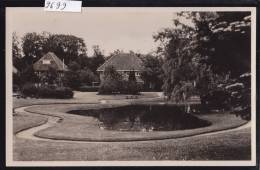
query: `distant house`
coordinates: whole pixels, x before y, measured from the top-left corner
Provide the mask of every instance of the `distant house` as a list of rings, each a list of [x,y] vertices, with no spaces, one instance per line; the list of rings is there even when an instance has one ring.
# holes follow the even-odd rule
[[[118,54],[113,56],[109,59],[102,65],[97,69],[97,73],[98,72],[100,76],[100,80],[102,81],[104,76],[104,71],[107,66],[113,66],[116,70],[116,71],[122,75],[123,79],[128,80],[129,75],[130,71],[134,71],[135,73],[136,79],[138,83],[144,83],[142,79],[141,78],[141,74],[143,70],[142,60],[133,53],[120,53]]]
[[[49,52],[46,54],[36,62],[33,64],[33,68],[36,74],[39,78],[40,80],[40,84],[46,84],[46,77],[50,75],[47,74],[51,74],[50,70],[52,69],[53,70],[57,73],[56,81],[55,81],[57,85],[62,85],[62,77],[64,76],[64,72],[68,70],[67,66],[64,63],[64,62],[59,59],[53,52]]]

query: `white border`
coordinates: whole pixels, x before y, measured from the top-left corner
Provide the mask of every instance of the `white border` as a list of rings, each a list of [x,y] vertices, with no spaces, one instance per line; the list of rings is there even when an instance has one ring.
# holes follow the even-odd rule
[[[254,7],[157,7],[148,8],[141,7],[136,8],[128,7],[123,7],[111,8],[105,7],[99,8],[95,7],[87,8],[87,10],[100,10],[104,11],[113,9],[113,12],[126,11],[144,10],[151,11],[157,10],[160,11],[168,10],[172,10],[172,12],[187,11],[251,11],[251,78],[251,85],[252,89],[251,94],[252,108],[251,112],[252,114],[251,141],[251,161],[13,161],[13,129],[12,108],[13,104],[12,97],[12,49],[11,51],[12,43],[12,29],[10,26],[12,22],[12,18],[9,17],[8,12],[14,8],[8,6],[6,9],[6,166],[15,166],[19,167],[24,166],[255,166],[256,164],[256,8]],[[40,6],[38,10],[43,10]],[[82,11],[84,13],[84,7]]]

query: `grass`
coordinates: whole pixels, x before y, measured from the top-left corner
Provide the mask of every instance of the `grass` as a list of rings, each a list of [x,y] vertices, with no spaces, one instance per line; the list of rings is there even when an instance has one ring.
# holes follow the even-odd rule
[[[238,131],[219,134],[205,137],[193,137],[178,139],[172,139],[156,141],[134,142],[110,142],[101,143],[95,142],[79,143],[57,142],[37,141],[25,140],[21,139],[17,140],[14,146],[14,160],[25,161],[57,161],[61,160],[66,161],[79,161],[110,160],[129,160],[127,161],[135,160],[139,161],[144,160],[250,160],[250,128],[249,128]]]
[[[17,113],[13,115],[13,133],[18,133],[20,131],[33,127],[43,124],[46,122],[47,122],[47,118],[41,116],[21,113]]]
[[[201,128],[183,130],[173,131],[155,131],[151,133],[143,132],[130,132],[108,131],[100,130],[98,126],[98,122],[95,118],[76,115],[65,113],[70,110],[97,108],[108,107],[113,107],[117,106],[113,104],[106,104],[102,105],[98,104],[92,104],[88,105],[84,104],[57,104],[53,105],[48,105],[48,108],[44,105],[40,106],[35,106],[27,108],[26,111],[43,114],[48,114],[64,118],[62,122],[53,127],[48,128],[38,132],[35,135],[39,137],[54,139],[74,140],[97,141],[116,141],[147,140],[162,139],[177,138],[189,136],[222,130],[234,128],[246,123],[247,121],[241,119],[241,118],[229,113],[220,113],[214,114],[200,115],[199,117],[212,123],[210,126]],[[121,105],[119,101],[117,105]]]

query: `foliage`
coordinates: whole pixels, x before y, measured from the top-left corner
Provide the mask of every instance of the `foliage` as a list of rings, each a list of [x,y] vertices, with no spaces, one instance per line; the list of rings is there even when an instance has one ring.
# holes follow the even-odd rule
[[[123,81],[123,82],[121,93],[126,94],[138,94],[140,90],[141,89],[136,80],[135,73],[134,69],[133,71],[132,69],[129,73],[128,81]]]
[[[157,90],[161,90],[162,83],[162,76],[163,72],[162,67],[163,62],[162,58],[153,56],[151,55],[147,55],[142,58],[144,69],[145,70],[141,73],[141,77],[144,82],[145,89]]]
[[[69,70],[70,71],[66,71],[64,76],[63,81],[64,85],[73,89],[77,89],[80,85],[79,74],[78,76],[77,72]]]
[[[93,86],[83,85],[85,86],[80,86],[78,90],[82,92],[97,92],[99,90],[99,86]]]
[[[73,89],[77,89],[76,90],[82,85],[90,85],[91,83],[99,80],[97,76],[91,70],[86,67],[85,68],[81,68],[80,64],[78,64],[75,60],[68,65],[69,71],[67,71],[66,70],[65,75],[63,80],[65,85]]]
[[[58,75],[57,71],[53,68],[51,67],[50,66],[47,72],[46,81],[48,84],[55,84],[57,79]]]
[[[86,56],[86,46],[83,39],[72,35],[56,34],[52,34],[45,32],[41,33],[43,34],[38,34],[34,32],[32,33],[27,33],[22,39],[22,46],[23,52],[28,64],[31,64],[38,60],[41,57],[48,52],[54,52],[57,56],[62,57],[63,60],[64,58],[65,64],[71,63],[70,62],[75,60],[80,56]]]
[[[89,86],[92,82],[96,82],[100,80],[98,78],[90,69],[86,68],[84,69],[83,69],[79,71],[78,72],[79,76],[80,84],[89,84]]]
[[[104,72],[104,76],[103,81],[102,81],[99,89],[99,93],[101,94],[105,94],[120,93],[120,89],[122,86],[122,76],[117,72],[113,66],[109,66],[105,68]]]
[[[22,56],[20,47],[19,46],[19,45],[18,37],[15,32],[13,32],[12,37],[12,52],[13,64],[18,70],[19,72],[22,68],[21,63],[20,61]]]
[[[89,58],[89,62],[88,66],[91,71],[92,69],[92,72],[96,72],[97,68],[102,65],[105,61],[104,55],[103,55],[102,51],[101,51],[99,46],[95,45],[94,47],[93,45],[93,50],[94,52],[93,56]]]
[[[251,85],[250,80],[251,82],[251,77],[250,73],[244,73],[246,74],[242,74],[239,78],[232,81],[231,80],[232,83],[226,86],[225,85],[226,90],[230,93],[231,98],[230,101],[233,113],[237,114],[235,115],[240,115],[243,119],[250,120],[251,118]]]
[[[31,83],[27,83],[22,87],[22,91],[21,91],[24,96],[28,97],[45,98],[49,98],[66,99],[71,98],[73,97],[73,93],[71,89],[70,88],[62,87],[57,87],[47,86],[37,87],[33,84]]]
[[[177,15],[182,19],[174,19],[174,27],[165,29],[154,36],[154,40],[162,42],[158,48],[157,53],[160,56],[164,57],[164,62],[163,66],[164,78],[163,89],[168,98],[173,100],[178,97],[181,100],[180,94],[193,95],[199,95],[202,100],[202,104],[214,102],[221,107],[225,107],[223,104],[228,102],[230,98],[227,89],[223,88],[230,83],[229,78],[236,82],[239,80],[239,76],[246,72],[250,72],[250,20],[250,13],[246,12],[182,12]],[[247,104],[243,104],[241,100],[238,105],[242,108],[242,105],[250,105],[246,99]],[[193,87],[187,88],[186,84],[193,84]],[[244,96],[250,95],[250,90],[245,90],[247,94]],[[225,98],[219,98],[216,96],[221,96]],[[223,100],[222,104],[217,102]],[[230,103],[233,108],[234,103]],[[216,98],[215,102],[212,98]]]
[[[36,86],[32,83],[28,83],[24,84],[21,90],[21,91],[24,96],[33,97],[37,96],[38,91]]]
[[[105,68],[103,81],[102,81],[99,89],[99,93],[102,94],[111,94],[115,93],[124,94],[139,94],[139,92],[141,88],[136,81],[135,73],[132,69],[129,74],[128,80],[123,80],[122,76],[115,70],[113,66],[109,66]]]
[[[36,61],[47,52],[44,51],[45,48],[44,47],[47,43],[47,36],[46,36],[42,34],[38,34],[34,32],[33,33],[29,33],[25,34],[22,38],[22,48],[24,55],[24,61],[27,65],[31,65]]]
[[[38,77],[35,73],[32,66],[29,66],[23,70],[22,71],[19,76],[20,76],[20,83],[21,83],[20,85],[27,83],[35,83],[39,82],[39,78]]]

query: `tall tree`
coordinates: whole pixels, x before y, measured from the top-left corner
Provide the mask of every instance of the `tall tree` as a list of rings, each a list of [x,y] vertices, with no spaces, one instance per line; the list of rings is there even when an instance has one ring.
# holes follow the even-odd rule
[[[47,32],[44,32],[40,34],[34,32],[32,33],[27,33],[22,39],[22,48],[25,56],[24,57],[27,63],[30,64],[34,63],[36,61],[49,51],[54,52],[61,59],[65,61],[65,64],[69,64],[71,62],[76,60],[80,57],[86,57],[86,47],[85,43],[83,39],[72,35],[56,34],[51,34]]]
[[[24,65],[22,61],[22,57],[21,50],[19,45],[20,45],[17,34],[15,33],[17,32],[13,32],[12,37],[12,54],[13,64],[18,71],[21,71],[24,67]],[[17,74],[16,76],[18,76]]]
[[[149,55],[147,55],[143,57],[142,58],[144,69],[144,70],[141,75],[142,80],[143,80],[146,87],[146,88],[154,90],[161,90],[162,82],[162,76],[163,72],[162,68],[163,60],[161,57]]]
[[[45,45],[44,50],[45,52],[50,51],[54,52],[56,55],[63,59],[64,59],[65,64],[69,64],[71,62],[76,60],[80,57],[82,56],[86,56],[86,53],[87,49],[85,43],[83,39],[72,35],[56,34],[51,34],[48,39],[46,46]]]
[[[27,65],[31,65],[40,58],[47,52],[45,50],[44,52],[45,46],[47,42],[48,37],[46,37],[40,34],[33,32],[34,33],[29,33],[25,34],[22,38],[22,47],[24,55],[24,61]]]
[[[94,45],[93,47],[93,51],[94,51],[93,55],[90,59],[89,57],[89,68],[94,72],[96,72],[97,68],[102,65],[105,61],[104,55],[101,50],[99,46],[98,45]]]
[[[190,20],[192,24],[187,25],[179,20],[178,19],[174,20],[174,27],[166,29],[154,36],[155,40],[162,42],[158,49],[158,54],[164,56],[165,62],[163,66],[164,72],[164,90],[168,97],[173,99],[177,96],[188,96],[186,95],[178,95],[178,93],[183,94],[187,92],[198,93],[202,99],[213,91],[218,89],[227,92],[225,87],[231,83],[235,83],[240,80],[241,73],[242,74],[250,72],[250,23],[250,13],[246,12],[183,12],[178,14],[178,16]],[[187,84],[193,85],[196,88],[184,88]],[[248,88],[244,82],[242,87],[246,87],[245,92],[249,92]],[[246,103],[250,102],[248,99]]]

